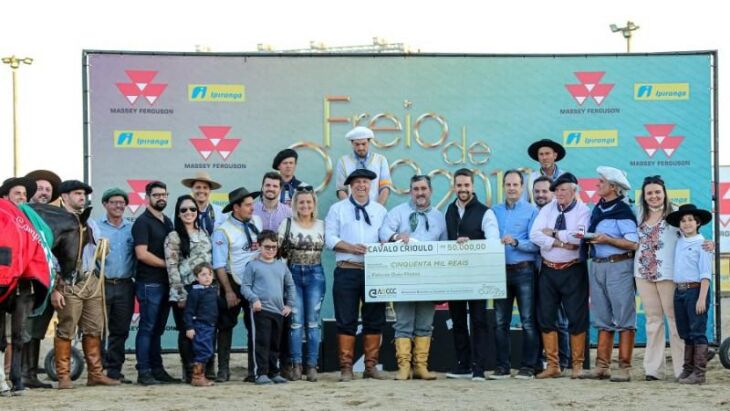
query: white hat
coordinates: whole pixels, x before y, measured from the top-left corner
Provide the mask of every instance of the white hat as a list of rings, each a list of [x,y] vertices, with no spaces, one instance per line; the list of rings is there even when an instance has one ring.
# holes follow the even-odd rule
[[[354,128],[346,134],[345,138],[351,141],[374,138],[374,134],[371,129],[363,126],[359,126]]]
[[[626,177],[626,173],[619,169],[613,167],[603,166],[599,166],[596,170],[599,175],[606,180],[617,185],[625,190],[630,190],[631,186]]]

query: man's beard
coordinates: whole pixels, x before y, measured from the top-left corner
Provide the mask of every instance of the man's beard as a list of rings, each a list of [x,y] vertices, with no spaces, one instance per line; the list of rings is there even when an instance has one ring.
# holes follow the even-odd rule
[[[166,207],[167,204],[166,201],[162,200],[151,204],[151,207],[157,211],[163,211]]]

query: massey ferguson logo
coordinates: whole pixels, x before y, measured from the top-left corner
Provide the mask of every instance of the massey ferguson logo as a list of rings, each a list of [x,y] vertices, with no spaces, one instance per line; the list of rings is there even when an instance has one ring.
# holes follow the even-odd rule
[[[650,124],[644,126],[649,133],[649,136],[637,136],[636,139],[638,143],[650,158],[653,157],[656,152],[660,150],[664,152],[667,158],[671,158],[684,139],[684,136],[670,136],[676,124]]]
[[[600,83],[606,72],[574,72],[575,76],[579,80],[580,84],[566,84],[565,87],[578,104],[582,106],[585,101],[590,97],[596,104],[600,106],[613,88],[615,84],[604,83]]]
[[[128,83],[116,83],[117,88],[125,97],[131,105],[135,104],[139,97],[144,97],[150,105],[153,105],[165,90],[168,84],[164,83],[152,83],[158,72],[159,71],[145,70],[125,70],[130,82]]]
[[[721,182],[719,185],[719,194],[718,198],[720,219],[720,223],[723,229],[730,226],[730,182]]]
[[[579,194],[582,201],[587,204],[597,204],[599,200],[597,186],[599,182],[599,178],[578,178],[578,184],[580,188]]]
[[[231,128],[230,126],[199,126],[204,138],[191,138],[190,141],[202,158],[207,161],[213,152],[218,152],[225,162],[240,143],[241,139],[237,138],[226,138]]]
[[[146,195],[145,188],[148,183],[154,180],[127,180],[128,185],[131,187],[132,191],[128,193],[129,202],[128,207],[132,214],[136,214],[137,210],[141,207],[144,207],[146,203]]]

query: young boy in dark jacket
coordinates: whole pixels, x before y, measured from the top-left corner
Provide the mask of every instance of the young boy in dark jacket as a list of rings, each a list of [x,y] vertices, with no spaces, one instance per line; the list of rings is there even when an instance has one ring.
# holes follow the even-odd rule
[[[215,384],[206,378],[204,372],[205,365],[214,353],[214,341],[216,333],[216,325],[218,318],[218,287],[212,284],[213,276],[212,266],[208,263],[199,263],[193,270],[197,280],[188,294],[184,315],[184,319],[187,337],[193,340],[193,346],[194,358],[191,385],[196,386],[211,386]]]

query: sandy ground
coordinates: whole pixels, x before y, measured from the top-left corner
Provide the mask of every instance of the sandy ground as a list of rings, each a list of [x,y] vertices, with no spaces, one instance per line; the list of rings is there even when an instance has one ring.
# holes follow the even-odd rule
[[[358,379],[350,383],[337,383],[337,373],[322,374],[319,383],[300,382],[261,387],[241,382],[245,371],[242,366],[234,368],[232,381],[209,388],[196,388],[181,384],[150,387],[127,385],[116,387],[84,387],[85,374],[76,383],[77,389],[64,391],[50,390],[31,390],[21,397],[0,398],[0,410],[58,410],[63,409],[96,410],[285,409],[297,410],[334,409],[439,410],[444,409],[513,410],[604,410],[666,410],[715,409],[730,410],[730,371],[723,368],[718,359],[711,361],[707,375],[708,383],[702,386],[686,386],[670,381],[645,382],[642,367],[643,349],[635,349],[634,357],[631,383],[613,383],[606,381],[571,380],[567,378],[528,381],[510,380],[480,382],[448,380],[442,374],[438,381],[375,381]],[[730,336],[730,298],[723,300],[723,336]],[[180,375],[180,365],[176,355],[165,355],[165,364],[173,375]],[[135,378],[133,355],[128,357],[124,372],[128,377]],[[232,363],[243,365],[244,355],[233,355]],[[614,350],[614,368],[617,355]]]

